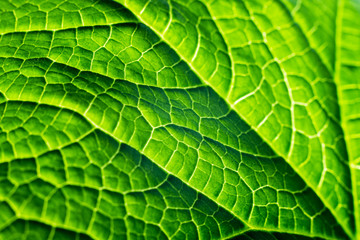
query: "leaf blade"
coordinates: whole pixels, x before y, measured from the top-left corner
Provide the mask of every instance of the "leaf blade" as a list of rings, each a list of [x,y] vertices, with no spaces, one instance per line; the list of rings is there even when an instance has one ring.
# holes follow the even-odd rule
[[[306,39],[293,49],[288,48],[286,44],[278,46],[276,42],[285,42],[286,37],[294,35],[296,39],[303,39],[304,35],[293,22],[290,14],[279,1],[266,4],[258,2],[247,2],[241,3],[233,1],[228,2],[214,1],[212,7],[206,2],[188,1],[184,3],[173,1],[169,3],[157,2],[126,1],[125,6],[132,10],[136,15],[166,41],[185,59],[190,62],[191,67],[205,83],[211,86],[242,116],[277,153],[289,162],[309,185],[316,191],[331,210],[349,235],[353,234],[353,218],[350,176],[347,160],[344,156],[345,145],[339,119],[339,108],[336,97],[336,88],[331,75],[316,53],[310,50]],[[227,11],[225,21],[238,18],[248,20],[251,28],[248,42],[241,31],[232,30],[242,25],[230,22],[230,39],[236,39],[233,52],[228,54],[238,57],[234,60],[240,63],[232,73],[218,66],[226,66],[232,70],[229,58],[220,57],[221,52],[227,52],[232,46],[230,42],[226,43],[226,34],[222,35],[221,26],[222,9],[232,10],[233,17],[228,18],[229,11]],[[185,22],[188,26],[189,37],[182,36],[177,25]],[[152,17],[153,10],[158,8],[163,9],[161,17]],[[259,65],[268,68],[268,75],[261,76]],[[253,63],[254,67],[244,71],[241,64]],[[177,35],[186,40],[181,42],[168,36]],[[296,91],[297,87],[307,89],[305,94]],[[218,24],[210,24],[205,20],[209,19],[218,21]],[[278,95],[286,89],[286,97]],[[236,90],[232,90],[236,83],[240,84]],[[279,78],[286,81],[277,84]],[[250,46],[260,44],[253,50]],[[247,74],[251,76],[247,78],[240,77]],[[275,47],[267,50],[267,45]],[[263,33],[271,34],[264,38]],[[255,29],[263,25],[263,29]],[[277,88],[269,87],[276,84]],[[268,20],[270,24],[263,24]],[[239,75],[238,81],[234,78]],[[267,131],[272,128],[276,131]],[[308,80],[304,74],[309,75]],[[207,27],[212,30],[207,32]],[[225,22],[223,29],[227,27]],[[200,26],[197,30],[194,26]],[[225,3],[226,7],[220,5]],[[268,84],[266,78],[270,80]],[[180,16],[176,13],[181,12]]]

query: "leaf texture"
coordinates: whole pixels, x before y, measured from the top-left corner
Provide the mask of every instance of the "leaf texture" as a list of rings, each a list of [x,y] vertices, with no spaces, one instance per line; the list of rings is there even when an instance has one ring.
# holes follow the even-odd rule
[[[339,1],[337,23],[339,27],[337,30],[337,57],[335,81],[338,87],[339,103],[341,107],[341,111],[342,125],[346,141],[352,178],[352,187],[357,234],[356,238],[360,238],[360,211],[359,206],[360,202],[360,180],[359,176],[360,172],[359,162],[360,158],[359,143],[360,143],[359,112],[360,82],[360,30],[360,21],[358,17],[360,12],[360,3],[357,1],[347,1]]]
[[[360,10],[358,2],[349,0],[331,1],[326,5],[320,2],[281,0],[265,1],[179,0],[159,1],[127,0],[25,0],[21,1],[3,0],[0,7],[0,239],[272,239],[305,239],[315,237],[327,239],[352,239],[360,231],[359,198],[358,114],[360,37],[358,17]]]

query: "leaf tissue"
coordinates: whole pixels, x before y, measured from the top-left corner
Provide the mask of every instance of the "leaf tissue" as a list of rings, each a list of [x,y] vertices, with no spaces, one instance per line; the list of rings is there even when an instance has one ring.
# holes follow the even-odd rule
[[[38,0],[0,0],[0,239],[58,240],[179,239],[360,239],[360,0]]]

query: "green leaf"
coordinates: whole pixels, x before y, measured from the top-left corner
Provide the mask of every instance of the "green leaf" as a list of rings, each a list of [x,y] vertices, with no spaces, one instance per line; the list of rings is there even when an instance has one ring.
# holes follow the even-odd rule
[[[356,1],[343,0],[339,2],[337,23],[340,27],[337,30],[337,55],[335,81],[337,85],[337,89],[339,100],[339,104],[341,107],[341,116],[343,129],[347,146],[352,182],[352,190],[354,202],[354,212],[357,232],[356,237],[360,239],[360,211],[359,207],[360,201],[360,153],[359,149],[360,137],[360,111],[359,107],[360,99],[360,87],[359,83],[360,75],[360,46],[360,20],[359,22],[360,3]]]
[[[359,107],[360,5],[356,0],[304,1],[172,0],[166,1],[122,0],[3,0],[0,4],[0,239],[174,239],[304,239],[315,237],[326,239],[353,239],[360,236],[359,203],[360,199],[359,150]]]

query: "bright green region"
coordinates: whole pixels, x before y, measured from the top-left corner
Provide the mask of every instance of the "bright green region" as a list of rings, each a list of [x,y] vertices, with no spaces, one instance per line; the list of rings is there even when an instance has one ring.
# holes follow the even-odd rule
[[[359,208],[360,198],[359,104],[360,4],[354,0],[331,0],[326,3],[319,0],[243,0],[171,0],[167,1],[147,0],[1,0],[0,5],[0,239],[237,239],[358,239],[360,232]]]
[[[292,167],[319,196],[333,213],[348,234],[352,237],[354,230],[352,193],[351,188],[351,177],[347,160],[345,141],[341,126],[338,100],[334,69],[335,63],[335,24],[338,16],[337,1],[331,1],[325,6],[322,2],[316,5],[310,1],[223,1],[173,0],[168,2],[158,1],[125,1],[117,0],[132,11],[138,18],[152,29],[182,57],[198,75],[204,83],[212,87],[272,148],[276,153],[284,158]],[[354,21],[359,13],[356,1],[343,1],[348,3],[350,9],[345,11],[344,30],[356,40],[350,44],[354,54],[359,55],[356,47],[358,32],[353,26],[357,24],[347,20],[349,18]],[[346,79],[356,79],[356,73],[347,74]],[[153,9],[163,9],[161,16],[154,13]],[[186,33],[181,44],[176,36]],[[340,19],[336,25],[343,25]],[[340,6],[346,4],[341,1]]]

